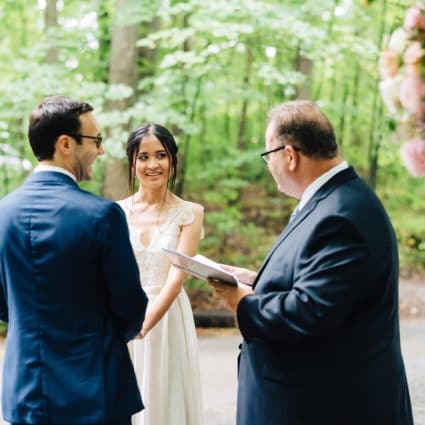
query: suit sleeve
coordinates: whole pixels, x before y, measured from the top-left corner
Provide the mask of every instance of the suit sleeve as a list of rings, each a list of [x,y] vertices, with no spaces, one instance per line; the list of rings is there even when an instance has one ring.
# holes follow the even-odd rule
[[[0,321],[7,322],[8,322],[8,309],[6,301],[6,299],[4,291],[3,283],[0,279]],[[0,272],[1,274],[1,269]]]
[[[371,270],[370,257],[366,240],[349,220],[338,217],[327,217],[307,237],[306,243],[296,260],[292,290],[251,295],[242,299],[237,308],[238,324],[245,339],[259,339],[273,341],[294,341],[330,333],[342,325],[356,304],[368,297],[367,272]]]
[[[128,228],[124,213],[120,207],[116,204],[111,204],[103,223],[101,266],[103,271],[109,297],[110,307],[120,326],[124,337],[127,341],[133,338],[141,329],[143,322],[147,305],[147,297],[141,286],[139,272],[138,268],[130,242]]]

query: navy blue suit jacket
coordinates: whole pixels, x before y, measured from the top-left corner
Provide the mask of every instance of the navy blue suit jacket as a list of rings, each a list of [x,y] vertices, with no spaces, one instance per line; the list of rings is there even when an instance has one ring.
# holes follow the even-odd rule
[[[35,424],[85,424],[107,423],[124,419],[143,408],[126,342],[141,329],[147,303],[147,298],[140,285],[138,267],[129,241],[127,223],[123,212],[117,204],[100,198],[80,189],[71,178],[62,173],[42,171],[33,173],[21,187],[0,201],[0,319],[9,323],[4,363],[2,400],[4,418],[9,422]]]
[[[260,269],[255,284],[255,294],[245,297],[238,306],[237,314],[239,327],[244,337],[240,359],[237,423],[243,425],[408,425],[413,424],[409,395],[400,347],[398,312],[398,264],[397,241],[388,217],[377,197],[352,169],[348,168],[332,178],[312,197],[279,237]]]

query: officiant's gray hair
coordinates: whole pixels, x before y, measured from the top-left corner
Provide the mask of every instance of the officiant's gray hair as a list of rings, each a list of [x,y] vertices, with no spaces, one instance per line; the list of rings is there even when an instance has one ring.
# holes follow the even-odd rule
[[[289,144],[299,149],[304,155],[318,159],[330,159],[338,156],[338,147],[333,127],[329,120],[326,116],[314,102],[306,100],[296,100],[283,103],[271,109],[268,115],[268,126],[271,126],[274,136],[283,144]]]

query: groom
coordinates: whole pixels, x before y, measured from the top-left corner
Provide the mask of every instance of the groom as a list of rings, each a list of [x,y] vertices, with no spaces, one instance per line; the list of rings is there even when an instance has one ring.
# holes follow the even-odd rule
[[[145,313],[147,298],[140,285],[138,268],[130,245],[125,215],[117,204],[100,198],[80,189],[77,182],[90,179],[94,160],[103,153],[102,142],[92,108],[89,104],[59,96],[45,98],[31,114],[28,133],[31,147],[40,164],[22,187],[0,200],[0,319],[9,323],[4,364],[2,401],[4,419],[13,424],[82,424],[129,425],[131,415],[143,408],[126,343],[140,331]]]

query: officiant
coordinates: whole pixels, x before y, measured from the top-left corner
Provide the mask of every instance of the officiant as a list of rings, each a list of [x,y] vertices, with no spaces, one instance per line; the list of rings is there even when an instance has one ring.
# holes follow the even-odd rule
[[[400,346],[398,307],[398,257],[396,236],[383,206],[371,189],[341,157],[331,123],[317,105],[309,101],[290,101],[271,109],[265,134],[266,150],[261,156],[276,183],[278,191],[299,201],[290,221],[278,238],[257,272],[233,267],[225,267],[244,281],[252,283],[253,288],[242,284],[237,287],[214,283],[217,294],[236,315],[243,342],[240,354],[237,417],[237,425],[307,425],[413,425],[408,387]]]

